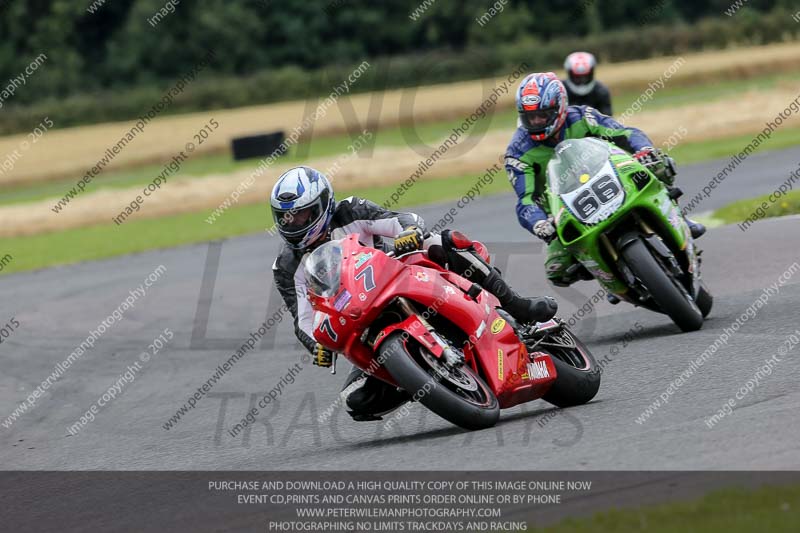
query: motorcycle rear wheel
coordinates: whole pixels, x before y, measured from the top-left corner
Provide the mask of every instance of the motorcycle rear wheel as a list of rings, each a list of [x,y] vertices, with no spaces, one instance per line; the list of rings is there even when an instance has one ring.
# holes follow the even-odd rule
[[[589,350],[580,340],[565,327],[561,333],[576,346],[572,349],[548,347],[545,351],[550,355],[556,368],[557,376],[556,380],[542,399],[558,407],[569,407],[586,404],[594,398],[598,391],[600,386],[602,370]]]
[[[477,430],[493,427],[498,421],[500,412],[498,400],[482,379],[466,364],[454,370],[445,369],[444,365],[437,365],[437,360],[416,341],[406,337],[403,332],[398,331],[389,335],[379,348],[379,358],[383,361],[383,365],[401,388],[426,407],[449,422],[468,430]]]

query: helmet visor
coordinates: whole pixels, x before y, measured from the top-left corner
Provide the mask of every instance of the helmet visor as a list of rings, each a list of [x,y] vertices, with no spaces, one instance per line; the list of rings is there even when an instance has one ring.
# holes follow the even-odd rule
[[[273,206],[272,211],[274,221],[281,235],[288,241],[295,244],[301,242],[309,232],[319,221],[324,215],[329,202],[327,194],[322,194],[312,203],[299,208],[294,207],[292,208],[283,209]]]
[[[592,82],[593,78],[593,73],[591,72],[584,74],[577,74],[570,72],[569,76],[572,83],[578,86],[588,85]]]
[[[281,232],[289,234],[301,233],[310,229],[318,219],[321,213],[321,207],[318,201],[313,204],[299,209],[289,209],[285,210],[277,209],[273,209],[273,216],[276,224]]]
[[[543,109],[532,111],[526,111],[521,115],[521,119],[525,128],[531,133],[543,133],[550,126],[554,124],[558,116],[558,108],[551,108],[549,109]]]

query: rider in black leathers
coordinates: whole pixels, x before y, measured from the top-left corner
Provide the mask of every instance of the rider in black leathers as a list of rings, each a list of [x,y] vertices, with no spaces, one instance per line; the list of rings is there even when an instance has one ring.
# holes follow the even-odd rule
[[[305,256],[320,244],[356,233],[362,244],[383,248],[384,238],[390,239],[396,252],[404,253],[425,248],[433,259],[496,295],[507,312],[521,322],[546,321],[553,317],[557,309],[555,301],[550,297],[524,298],[513,291],[503,280],[498,271],[489,265],[471,248],[457,248],[446,230],[441,236],[425,234],[424,222],[418,215],[390,211],[367,200],[353,197],[335,203],[332,187],[324,175],[308,167],[297,167],[286,172],[278,179],[270,199],[274,220],[285,243],[272,267],[276,285],[294,319],[295,332],[298,339],[312,354],[312,362],[319,366],[331,366],[333,354],[313,338],[313,311],[306,297],[307,286],[302,262]],[[355,420],[376,420],[383,414],[398,407],[410,398],[406,394],[354,367],[344,384],[342,396],[350,414]]]

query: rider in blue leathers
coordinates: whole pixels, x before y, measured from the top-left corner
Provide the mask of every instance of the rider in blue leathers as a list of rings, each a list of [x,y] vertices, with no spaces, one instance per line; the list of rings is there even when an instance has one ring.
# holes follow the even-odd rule
[[[566,271],[576,262],[558,240],[552,213],[548,213],[545,198],[547,164],[553,155],[556,145],[567,139],[590,137],[602,138],[629,152],[644,164],[650,167],[658,178],[671,188],[675,174],[674,161],[653,147],[653,143],[647,135],[637,128],[626,126],[588,106],[570,106],[565,86],[554,73],[536,73],[528,76],[522,81],[516,95],[519,123],[505,154],[505,164],[509,179],[517,195],[516,213],[521,226],[549,244],[546,265],[547,278],[556,285],[566,286],[588,275],[588,272],[578,269],[571,274]],[[687,219],[692,234],[696,239],[706,231],[702,225]]]

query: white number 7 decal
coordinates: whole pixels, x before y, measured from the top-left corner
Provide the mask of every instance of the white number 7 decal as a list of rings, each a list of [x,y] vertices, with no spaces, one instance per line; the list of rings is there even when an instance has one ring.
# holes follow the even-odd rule
[[[338,342],[338,335],[333,328],[329,317],[326,316],[324,320],[320,323],[319,330],[326,333],[334,342]]]
[[[354,279],[359,280],[363,278],[364,288],[366,292],[372,291],[376,286],[374,279],[373,266],[369,264],[369,266],[357,274]]]

